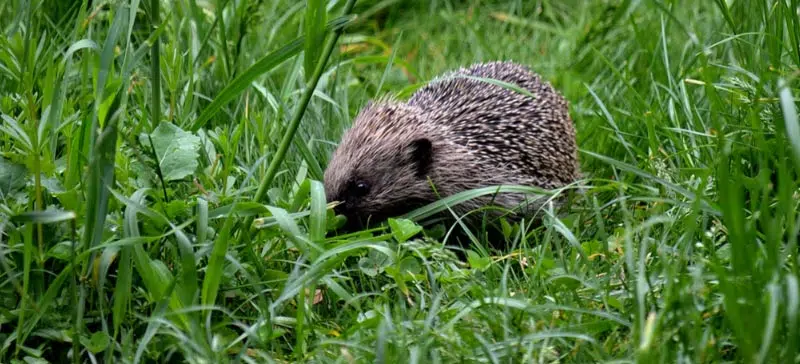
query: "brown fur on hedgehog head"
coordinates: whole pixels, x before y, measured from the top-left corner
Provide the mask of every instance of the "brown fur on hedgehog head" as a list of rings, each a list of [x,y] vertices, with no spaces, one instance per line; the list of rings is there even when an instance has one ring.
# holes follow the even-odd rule
[[[324,176],[325,191],[329,201],[339,201],[334,211],[347,217],[347,229],[364,227],[368,221],[376,222],[405,213],[434,200],[435,196],[428,180],[433,164],[433,157],[437,144],[421,118],[423,114],[414,107],[406,104],[387,101],[367,105],[357,116],[352,127],[344,135],[338,147],[333,154]]]

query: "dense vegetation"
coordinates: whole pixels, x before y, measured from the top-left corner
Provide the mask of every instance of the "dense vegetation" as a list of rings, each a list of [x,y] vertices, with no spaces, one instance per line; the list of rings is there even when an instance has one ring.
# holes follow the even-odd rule
[[[0,356],[1,362],[262,362],[266,361],[409,362],[800,362],[800,283],[798,277],[800,142],[797,103],[800,56],[800,1],[796,0],[601,0],[442,0],[434,1],[148,0],[6,0],[0,2]],[[481,231],[463,232],[460,225],[433,225],[422,230],[415,219],[393,219],[388,227],[340,237],[330,231],[339,221],[327,207],[320,180],[331,151],[356,112],[368,99],[390,94],[403,98],[441,72],[481,60],[511,59],[530,65],[567,96],[579,134],[585,181],[568,207],[544,212],[544,225],[505,223],[500,241],[489,241]],[[456,233],[475,239],[464,253],[448,243]]]

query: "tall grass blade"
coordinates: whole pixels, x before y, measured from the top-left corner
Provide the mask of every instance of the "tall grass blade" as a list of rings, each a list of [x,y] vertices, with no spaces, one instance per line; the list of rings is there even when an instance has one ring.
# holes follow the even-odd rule
[[[235,223],[235,218],[236,205],[234,205],[226,219],[214,243],[206,270],[203,282],[201,296],[201,304],[204,306],[209,306],[214,304],[217,298],[220,284],[222,281],[222,272],[225,261],[232,229]]]
[[[150,114],[150,130],[153,131],[162,119],[161,110],[161,69],[160,46],[160,37],[156,37],[153,42],[150,49],[150,68],[151,87]],[[154,30],[160,23],[160,0],[151,0],[149,8],[150,25]]]
[[[781,78],[778,83],[780,102],[783,113],[787,138],[790,143],[791,149],[793,153],[796,166],[800,171],[800,121],[798,117],[798,113],[795,101],[789,88],[786,81]]]
[[[325,38],[327,17],[326,1],[320,0],[306,0],[306,10],[304,22],[305,36],[304,63],[305,75],[312,75],[321,54],[322,49],[320,47],[323,43]]]
[[[311,201],[309,223],[309,232],[310,238],[313,242],[318,243],[324,239],[326,234],[327,202],[325,194],[324,185],[318,181],[311,181],[310,199]]]

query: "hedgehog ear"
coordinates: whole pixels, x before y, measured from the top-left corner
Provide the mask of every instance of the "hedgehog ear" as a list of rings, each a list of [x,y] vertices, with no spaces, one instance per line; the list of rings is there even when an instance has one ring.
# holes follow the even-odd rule
[[[426,138],[419,138],[410,142],[409,146],[411,162],[414,166],[417,178],[425,178],[428,173],[433,160],[433,155],[432,144],[430,140]]]

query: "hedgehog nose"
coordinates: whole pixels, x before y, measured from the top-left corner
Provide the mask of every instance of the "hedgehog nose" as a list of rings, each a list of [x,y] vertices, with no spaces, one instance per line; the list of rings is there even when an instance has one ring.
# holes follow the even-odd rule
[[[335,214],[345,217],[346,221],[344,225],[337,229],[341,233],[349,233],[361,230],[364,227],[360,218],[357,214],[354,213],[350,205],[346,203],[340,203],[333,208]]]
[[[333,208],[334,213],[338,215],[344,214],[346,210],[345,203],[341,201],[339,201],[333,200],[337,203]]]
[[[341,233],[350,233],[358,231],[363,230],[365,227],[361,220],[358,216],[354,215],[345,215],[346,221],[344,225],[337,230]]]

